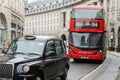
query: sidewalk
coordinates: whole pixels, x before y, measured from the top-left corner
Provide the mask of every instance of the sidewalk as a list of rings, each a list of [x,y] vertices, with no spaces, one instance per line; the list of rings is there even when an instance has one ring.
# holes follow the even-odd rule
[[[106,60],[95,69],[91,72],[81,79],[82,80],[120,80],[120,69],[119,66],[120,68],[120,64],[119,61],[120,63],[120,58],[116,56],[120,56],[120,53],[119,53],[112,51],[107,51],[108,54]]]
[[[107,51],[109,52],[107,53],[115,56],[120,57],[120,52],[111,51]],[[115,79],[116,80],[120,80],[120,67],[118,67],[117,75]]]
[[[120,52],[110,51],[107,52],[107,53],[115,56],[120,57]]]

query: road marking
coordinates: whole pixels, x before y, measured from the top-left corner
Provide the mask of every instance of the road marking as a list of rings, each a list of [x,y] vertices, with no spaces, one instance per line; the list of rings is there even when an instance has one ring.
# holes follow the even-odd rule
[[[100,65],[98,67],[96,66],[93,68],[93,70],[89,71],[86,75],[81,78],[80,80],[85,80],[95,72],[102,66],[102,64]],[[97,68],[96,68],[97,67]]]

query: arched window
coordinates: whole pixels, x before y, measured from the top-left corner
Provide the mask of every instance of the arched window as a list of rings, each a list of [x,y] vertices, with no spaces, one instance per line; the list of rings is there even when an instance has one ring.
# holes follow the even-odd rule
[[[118,46],[116,47],[120,48],[120,28],[119,26],[118,33]]]
[[[65,41],[66,41],[66,37],[64,33],[63,35],[62,33],[61,38],[62,39]]]
[[[113,27],[111,30],[111,36],[110,34],[111,42],[111,47],[114,47],[115,45],[115,31]]]

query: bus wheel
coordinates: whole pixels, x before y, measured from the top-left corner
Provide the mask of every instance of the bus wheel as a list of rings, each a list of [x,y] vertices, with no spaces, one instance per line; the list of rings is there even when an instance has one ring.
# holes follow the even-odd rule
[[[98,60],[98,63],[102,64],[104,60]]]
[[[75,59],[76,58],[72,59],[75,61],[73,62],[79,62],[79,59]]]
[[[103,60],[100,60],[98,61],[100,64],[103,63],[106,58],[106,57],[107,56],[103,57]]]

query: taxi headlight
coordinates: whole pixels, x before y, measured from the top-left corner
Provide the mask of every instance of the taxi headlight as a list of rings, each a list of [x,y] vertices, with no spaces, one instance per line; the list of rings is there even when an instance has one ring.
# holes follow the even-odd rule
[[[30,68],[28,65],[24,65],[22,69],[24,73],[25,72],[27,72],[31,69]]]

